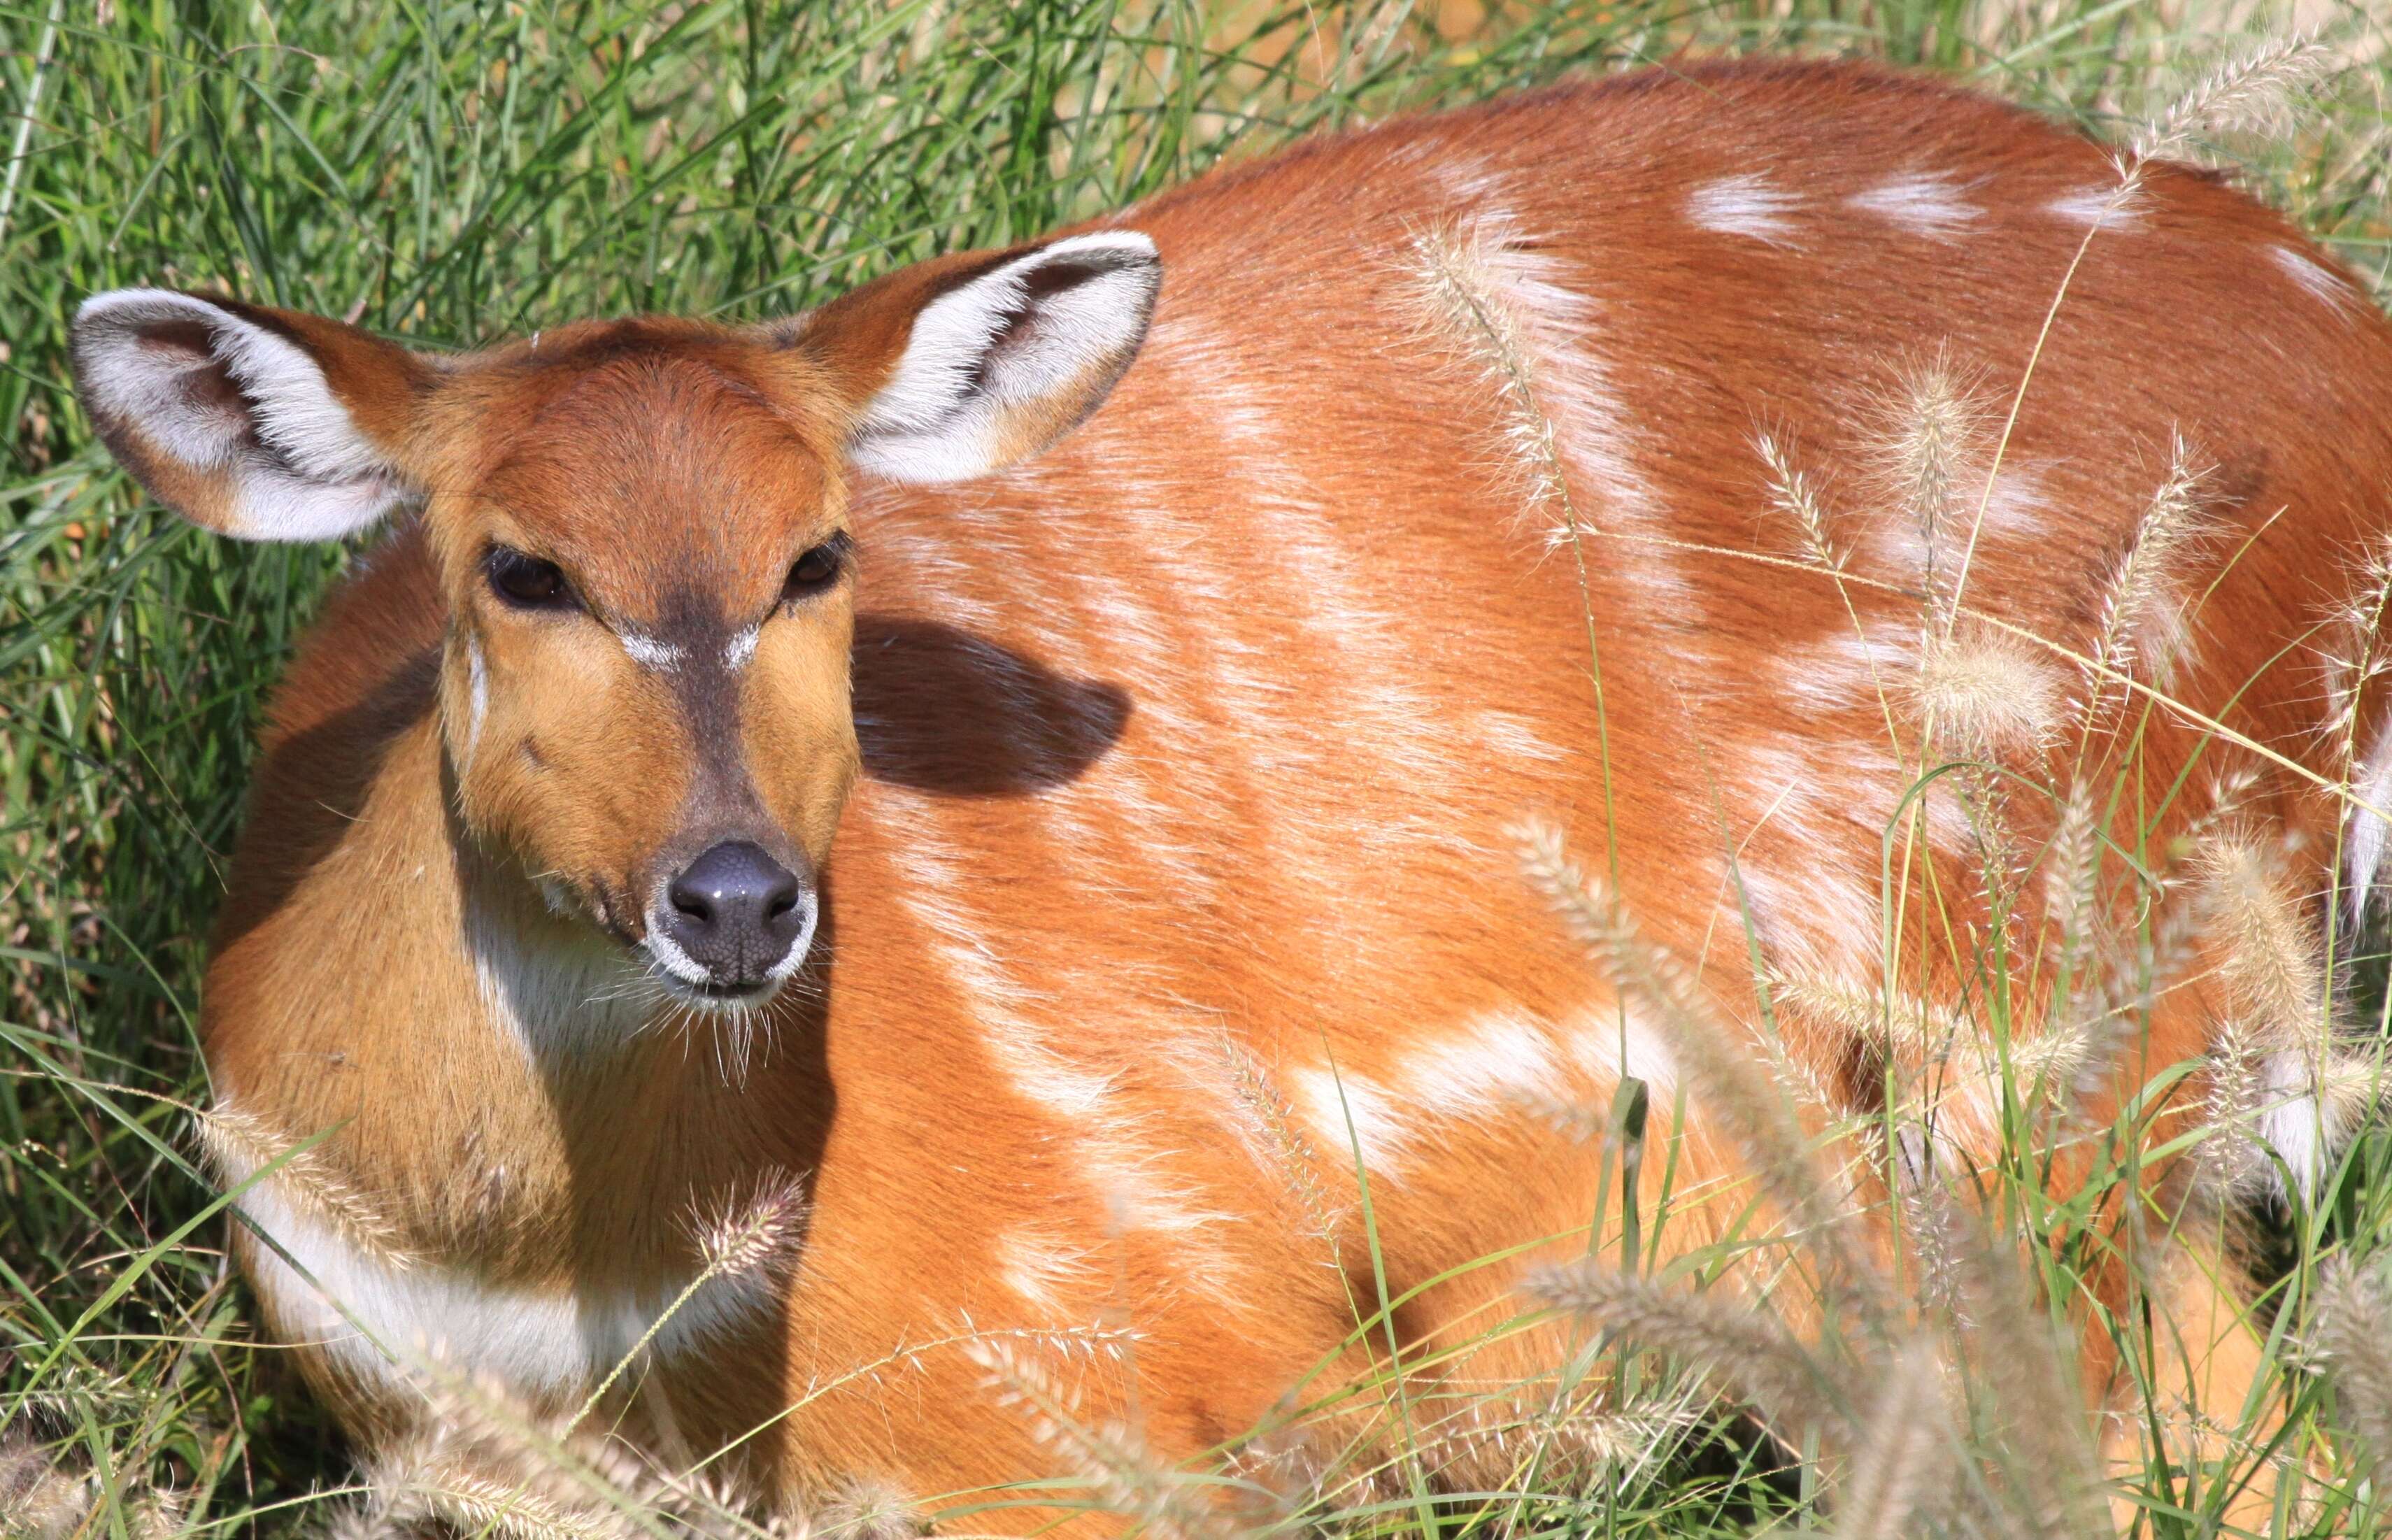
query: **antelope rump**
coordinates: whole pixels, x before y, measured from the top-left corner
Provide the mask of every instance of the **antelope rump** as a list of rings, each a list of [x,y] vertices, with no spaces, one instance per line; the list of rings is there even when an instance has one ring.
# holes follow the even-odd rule
[[[662,317],[569,324],[468,355],[417,352],[329,318],[156,289],[96,295],[74,325],[80,395],[113,454],[168,508],[236,538],[328,539],[392,522],[336,594],[279,692],[204,993],[217,1159],[246,1219],[235,1243],[273,1331],[367,1444],[418,1418],[427,1361],[567,1415],[598,1392],[606,1423],[664,1459],[721,1449],[783,1505],[870,1482],[930,1510],[992,1484],[1071,1474],[1013,1382],[1060,1384],[1091,1424],[1132,1417],[1157,1460],[1242,1453],[1241,1435],[1394,1441],[1397,1393],[1431,1463],[1466,1474],[1494,1405],[1543,1404],[1574,1339],[1516,1292],[1526,1268],[1618,1246],[1616,1181],[1550,1114],[1646,1087],[1645,1265],[1752,1237],[1718,1281],[1810,1319],[1782,1212],[1650,997],[1594,963],[1518,869],[1524,819],[1602,881],[1683,988],[1773,1060],[1869,1246],[1904,1189],[1988,1167],[2002,1135],[1986,957],[2071,947],[2235,859],[2315,938],[2362,917],[2392,801],[2392,726],[2362,665],[2319,672],[2392,479],[2392,333],[2361,288],[2282,218],[2200,170],[2129,162],[2006,104],[1877,69],[1776,64],[1653,70],[1308,142],[1038,242],[923,262],[799,317],[738,327]],[[2108,1048],[2043,972],[2007,1004],[2007,1047],[2099,1122],[2161,1065],[2204,1063],[2260,1009],[2213,937],[2194,934]],[[2343,1116],[2329,1067],[2288,1046],[2261,1053],[2268,1154],[2208,1201],[2313,1181]],[[2155,1272],[2198,1404],[2239,1407],[2254,1352],[2226,1261]],[[2051,852],[2086,845],[2067,788],[2129,763],[2131,848],[2050,882]],[[2205,1119],[2203,1068],[2138,1123],[2153,1150]],[[2139,1179],[2155,1205],[2199,1196],[2195,1161],[2156,1158]],[[2088,1405],[2115,1394],[2104,1339],[2085,1342]],[[1035,1495],[972,1522],[1025,1528],[1054,1517]]]

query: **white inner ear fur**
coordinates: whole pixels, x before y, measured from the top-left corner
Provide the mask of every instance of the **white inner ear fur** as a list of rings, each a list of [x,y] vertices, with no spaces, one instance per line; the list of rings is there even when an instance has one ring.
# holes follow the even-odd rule
[[[404,489],[386,460],[357,427],[312,356],[292,343],[202,300],[167,291],[134,288],[93,296],[78,311],[73,333],[79,382],[94,409],[138,434],[149,451],[226,479],[230,494],[230,534],[255,539],[309,540],[337,537],[371,523],[403,497]],[[199,327],[208,344],[202,353],[170,329]]]
[[[852,445],[852,459],[864,472],[912,484],[949,482],[987,473],[1046,447],[1044,424],[1071,425],[1098,406],[1141,343],[1162,273],[1152,239],[1137,231],[1104,231],[1057,240],[939,296],[920,311],[891,378],[868,405]]]

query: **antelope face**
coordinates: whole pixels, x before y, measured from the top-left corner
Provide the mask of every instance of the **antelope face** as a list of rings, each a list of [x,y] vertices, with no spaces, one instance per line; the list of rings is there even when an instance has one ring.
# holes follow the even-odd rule
[[[426,511],[452,599],[440,712],[459,806],[468,827],[514,858],[556,907],[583,914],[626,944],[640,946],[665,984],[698,1003],[752,1003],[774,990],[804,962],[819,913],[817,881],[858,759],[847,696],[855,543],[847,529],[837,420],[802,409],[810,395],[797,362],[632,324],[569,333],[494,367],[511,375],[503,434],[477,446],[454,486],[436,484]]]
[[[162,291],[122,291],[89,300],[77,317],[74,356],[83,402],[112,451],[165,503],[211,529],[251,538],[326,538],[363,526],[399,502],[419,505],[447,585],[448,626],[437,700],[452,806],[468,835],[564,912],[637,950],[667,987],[696,1005],[750,1005],[767,999],[805,963],[820,915],[819,880],[859,758],[848,691],[854,571],[866,541],[849,528],[847,485],[859,475],[932,483],[985,474],[1037,453],[1098,406],[1138,351],[1160,275],[1145,237],[1116,231],[923,264],[794,321],[737,330],[659,319],[586,324],[470,356],[416,355],[337,322]]]

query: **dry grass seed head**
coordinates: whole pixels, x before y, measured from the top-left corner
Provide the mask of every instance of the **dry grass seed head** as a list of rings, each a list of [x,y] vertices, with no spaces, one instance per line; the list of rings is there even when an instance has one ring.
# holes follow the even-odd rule
[[[2378,1052],[2338,1052],[2329,1055],[2316,1088],[2322,1103],[2325,1124],[2331,1130],[2346,1131],[2373,1117],[2382,1106],[2385,1089],[2386,1065]]]
[[[1764,429],[1755,434],[1755,446],[1766,471],[1765,488],[1769,504],[1790,522],[1798,537],[1800,552],[1827,572],[1841,572],[1845,558],[1831,538],[1819,489],[1808,473],[1795,466],[1789,446],[1778,435]]]
[[[410,1473],[396,1489],[402,1495],[395,1513],[416,1511],[472,1534],[505,1540],[626,1540],[641,1533],[640,1527],[604,1512],[571,1511],[522,1486],[462,1468],[437,1469],[428,1468]]]
[[[2335,1388],[2334,1407],[2340,1426],[2362,1443],[2377,1492],[2392,1490],[2392,1311],[2376,1278],[2343,1255],[2329,1259],[2320,1269],[2308,1345]]]
[[[1245,1114],[1256,1145],[1267,1154],[1326,1253],[1325,1262],[1335,1266],[1341,1251],[1338,1236],[1347,1216],[1344,1207],[1332,1201],[1320,1178],[1320,1158],[1316,1146],[1296,1123],[1286,1098],[1268,1068],[1225,1030],[1217,1039],[1229,1073],[1230,1087],[1238,1107]]]
[[[794,1260],[803,1238],[810,1211],[801,1179],[784,1171],[768,1171],[757,1179],[744,1197],[732,1197],[712,1210],[693,1211],[692,1233],[705,1270],[717,1276],[770,1278],[781,1275]]]
[[[1752,1406],[1789,1448],[1802,1449],[1808,1433],[1840,1442],[1852,1431],[1857,1377],[1849,1365],[1812,1352],[1781,1326],[1771,1314],[1745,1301],[1726,1301],[1674,1292],[1592,1258],[1537,1268],[1523,1281],[1523,1291],[1548,1306],[1567,1311],[1630,1341],[1680,1354],[1691,1367],[1714,1378]]]
[[[676,1475],[604,1433],[583,1430],[526,1406],[496,1382],[459,1375],[436,1363],[428,1366],[425,1412],[408,1436],[384,1445],[366,1468],[368,1493],[347,1520],[363,1534],[411,1534],[426,1524],[526,1540],[622,1540],[659,1535],[698,1540],[759,1540],[790,1532],[782,1521],[759,1521],[753,1495],[729,1489],[711,1474]],[[786,1523],[801,1533],[802,1520]]]
[[[1085,1414],[1078,1396],[1044,1366],[1002,1340],[982,1340],[967,1346],[966,1352],[983,1371],[987,1386],[1007,1404],[1022,1415],[1034,1436],[1064,1463],[1069,1471],[1084,1481],[1105,1512],[1136,1520],[1144,1532],[1177,1540],[1226,1540],[1228,1531],[1222,1517],[1214,1512],[1203,1491],[1152,1457],[1138,1430],[1118,1421],[1094,1422]]]
[[[1959,1228],[1953,1244],[1960,1317],[1967,1323],[1966,1344],[1979,1381],[1990,1391],[1991,1439],[1983,1446],[1996,1455],[2001,1480],[2015,1512],[2034,1534],[2073,1540],[2106,1531],[2100,1466],[2083,1397],[2034,1285],[2022,1274],[2008,1240],[1978,1225]]]
[[[350,1180],[318,1145],[302,1147],[265,1119],[235,1107],[222,1106],[196,1114],[196,1133],[211,1163],[228,1186],[246,1181],[258,1170],[273,1167],[264,1184],[302,1217],[321,1223],[384,1267],[405,1272],[420,1260],[401,1226],[390,1216],[384,1205]]]
[[[2134,890],[2135,908],[2096,931],[2081,986],[2073,974],[2067,995],[2053,1002],[2046,1036],[2069,1043],[2074,1080],[2065,1105],[2054,1109],[2074,1136],[2098,1136],[2109,1115],[2105,1111],[2164,993],[2190,977],[2214,930],[2204,891],[2195,883],[2190,893],[2173,874]],[[2220,779],[2216,794],[2226,800],[2195,822],[2190,844],[2195,850],[2233,815],[2217,808],[2237,809],[2252,783],[2237,772]]]
[[[2198,1147],[2196,1171],[2219,1192],[2233,1193],[2247,1190],[2262,1177],[2268,1166],[2256,1129],[2266,1098],[2261,1054],[2240,1020],[2229,1017],[2212,1031],[2212,1051],[2208,1054],[2204,1114],[2208,1129]]]
[[[98,1497],[98,1484],[86,1475],[73,1475],[62,1467],[49,1447],[28,1436],[11,1433],[0,1438],[0,1534],[14,1540],[61,1540],[84,1529]]]
[[[1875,421],[1864,442],[1866,460],[1893,515],[1915,530],[1923,549],[1922,574],[1932,618],[1940,627],[1947,623],[1953,596],[1947,591],[1971,522],[1962,516],[1974,511],[1968,485],[1986,458],[1986,438],[1994,409],[1982,393],[1980,372],[1956,363],[1947,344],[1939,346],[1901,369],[1890,392],[1873,403],[1866,416]]]
[[[2094,673],[2087,691],[2098,703],[2110,673],[2147,673],[2152,680],[2165,684],[2186,641],[2186,620],[2178,584],[2210,525],[2210,511],[2205,488],[2212,473],[2180,433],[2171,436],[2167,472],[2143,511],[2100,597],[2091,662]]]
[[[1529,512],[1558,507],[1565,528],[1575,534],[1580,526],[1560,453],[1556,431],[1537,395],[1532,347],[1527,330],[1505,292],[1505,281],[1500,270],[1502,233],[1482,219],[1468,226],[1445,225],[1413,236],[1407,268],[1417,310],[1432,341],[1482,373],[1500,397],[1505,474],[1520,482],[1519,499]]]
[[[2138,162],[2175,158],[2190,152],[2201,136],[2265,130],[2282,123],[2292,110],[2295,97],[2325,76],[2336,63],[2335,57],[2313,31],[2266,39],[2199,76],[2133,137],[2130,149]]]
[[[1599,1144],[1611,1132],[1612,1120],[1609,1106],[1591,1102],[1555,1097],[1527,1088],[1514,1088],[1508,1098],[1512,1105],[1570,1144],[1582,1146]]]
[[[842,1482],[819,1505],[812,1533],[822,1540],[916,1540],[930,1533],[930,1524],[916,1503],[897,1487],[886,1482],[859,1478]]]
[[[2099,904],[2103,840],[2090,784],[2080,780],[2072,784],[2043,855],[2045,917],[2057,935],[2059,972],[2072,989],[2087,986],[2087,964],[2103,939]]]
[[[134,1504],[126,1527],[127,1540],[167,1540],[185,1533],[188,1518],[188,1495],[168,1488],[147,1493]]]
[[[1991,759],[2008,754],[2034,754],[2048,745],[2059,719],[2061,688],[2059,679],[2036,650],[1993,628],[1960,625],[1930,641],[1921,656],[1918,676],[1919,703],[1945,751],[1966,757]]]
[[[2346,763],[2356,749],[2360,714],[2368,687],[2392,668],[2392,654],[2381,646],[2386,608],[2392,608],[2392,536],[2371,542],[2360,555],[2349,579],[2349,597],[2336,604],[2326,615],[2326,641],[2320,650],[2328,710],[2320,725],[2320,740],[2337,748]]]
[[[1416,1401],[1413,1415],[1424,1418],[1418,1436],[1424,1464],[1455,1484],[1503,1488],[1517,1473],[1534,1470],[1541,1490],[1562,1492],[1600,1482],[1613,1487],[1660,1463],[1702,1419],[1701,1406],[1693,1400],[1621,1411],[1611,1403],[1612,1386],[1584,1382],[1572,1393],[1558,1393],[1555,1385],[1493,1389],[1476,1383],[1456,1387],[1454,1410],[1425,1416],[1433,1409]]]
[[[1883,991],[1854,979],[1806,973],[1774,975],[1772,983],[1772,997],[1780,1004],[1810,1017],[1842,1037],[1877,1044],[1905,1068],[1943,1060],[1957,1043],[1975,1039],[1977,1026],[1965,1013],[1942,1006],[1900,988]]]
[[[2194,849],[2194,865],[2218,967],[2235,1010],[2244,1020],[2255,1046],[2261,1051],[2296,1050],[2321,1067],[2332,1045],[2323,940],[2287,878],[2280,843],[2262,837],[2255,825],[2239,820],[2222,825]]]
[[[1932,1345],[1923,1339],[1908,1342],[1895,1354],[1869,1416],[1854,1443],[1835,1499],[1835,1534],[1841,1540],[1904,1540],[1931,1527],[1944,1496],[1955,1436],[1946,1403],[1943,1370]]]

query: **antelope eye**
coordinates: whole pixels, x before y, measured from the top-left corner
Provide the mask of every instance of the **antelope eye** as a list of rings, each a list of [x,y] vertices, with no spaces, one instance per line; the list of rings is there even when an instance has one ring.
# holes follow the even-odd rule
[[[793,563],[786,577],[783,597],[784,602],[802,599],[826,590],[836,584],[843,573],[849,542],[846,535],[840,534],[807,550]]]
[[[515,607],[529,609],[558,609],[574,607],[578,602],[561,569],[555,563],[507,547],[493,547],[483,563],[486,578],[493,591],[503,601]]]

